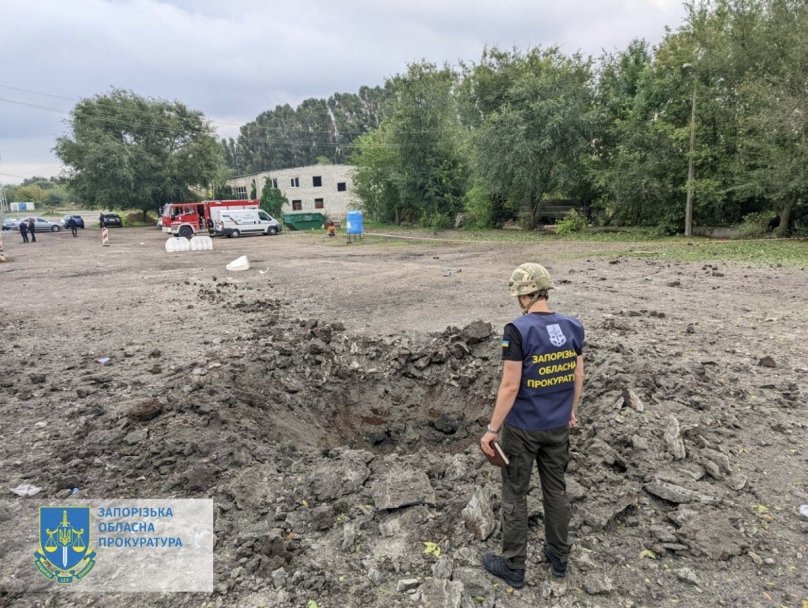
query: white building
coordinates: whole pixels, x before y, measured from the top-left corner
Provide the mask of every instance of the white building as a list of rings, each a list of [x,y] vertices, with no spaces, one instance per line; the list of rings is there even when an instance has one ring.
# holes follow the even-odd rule
[[[238,198],[248,199],[254,187],[257,197],[259,197],[266,181],[271,180],[272,186],[279,189],[288,200],[288,204],[284,205],[283,212],[321,212],[333,219],[344,219],[347,210],[359,209],[360,201],[353,193],[353,172],[355,167],[351,165],[339,165],[320,164],[308,166],[270,171],[235,177],[227,181]]]

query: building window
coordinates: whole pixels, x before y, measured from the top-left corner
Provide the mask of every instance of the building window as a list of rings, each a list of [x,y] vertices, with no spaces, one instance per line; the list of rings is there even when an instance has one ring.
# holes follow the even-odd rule
[[[247,199],[247,191],[246,186],[241,186],[243,187],[237,187],[233,188],[233,192],[234,192],[237,199]]]
[[[290,183],[290,187],[294,188],[298,188],[299,186],[299,178],[297,177],[293,177],[295,178],[291,178]]]
[[[339,192],[345,191],[347,190],[347,186],[346,182],[338,182],[337,185],[337,191],[341,191]]]
[[[278,182],[277,178],[272,178],[271,181],[271,187],[274,189],[278,189]]]
[[[313,187],[321,187],[322,185],[322,177],[320,176],[314,176],[312,177],[313,183]]]
[[[322,198],[315,198],[314,201],[314,205],[315,209],[323,209],[324,207],[324,199]]]
[[[300,200],[292,200],[292,210],[295,211],[301,211],[302,209],[302,201]]]

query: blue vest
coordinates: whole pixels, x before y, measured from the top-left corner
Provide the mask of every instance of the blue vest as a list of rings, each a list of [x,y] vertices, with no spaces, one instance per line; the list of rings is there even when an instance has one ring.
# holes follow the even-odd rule
[[[556,429],[567,426],[571,415],[574,390],[574,375],[577,364],[577,356],[582,353],[584,338],[584,329],[579,320],[556,313],[545,314],[531,313],[512,321],[522,338],[523,365],[521,385],[514,404],[504,422],[510,426],[529,431]]]

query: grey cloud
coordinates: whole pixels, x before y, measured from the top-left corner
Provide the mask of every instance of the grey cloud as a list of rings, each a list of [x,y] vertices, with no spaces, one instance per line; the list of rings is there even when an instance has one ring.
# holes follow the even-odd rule
[[[263,111],[284,103],[296,104],[308,97],[325,97],[335,92],[356,91],[360,85],[376,85],[406,69],[407,63],[424,59],[440,64],[478,60],[484,47],[521,48],[559,44],[566,53],[578,51],[599,56],[601,49],[623,49],[634,36],[657,42],[664,33],[664,25],[678,26],[682,15],[680,0],[500,0],[385,0],[302,0],[298,2],[266,2],[262,0],[52,0],[4,0],[0,5],[0,22],[7,24],[0,45],[4,66],[1,84],[77,99],[105,92],[114,86],[132,90],[141,95],[178,100],[212,118],[223,115],[243,124]],[[8,137],[57,136],[65,131],[60,114],[0,101],[0,169],[16,155]],[[70,111],[73,101],[27,94],[0,88],[0,97]],[[41,149],[41,162],[53,162],[52,143]],[[233,132],[233,125],[222,125],[222,132]]]

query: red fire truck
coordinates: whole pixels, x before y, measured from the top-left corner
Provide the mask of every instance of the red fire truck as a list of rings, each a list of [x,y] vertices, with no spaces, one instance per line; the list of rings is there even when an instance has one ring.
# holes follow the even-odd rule
[[[161,220],[162,232],[190,239],[196,233],[214,234],[214,219],[224,210],[258,210],[261,202],[255,198],[250,200],[209,200],[196,202],[178,203],[168,203],[163,207]]]

